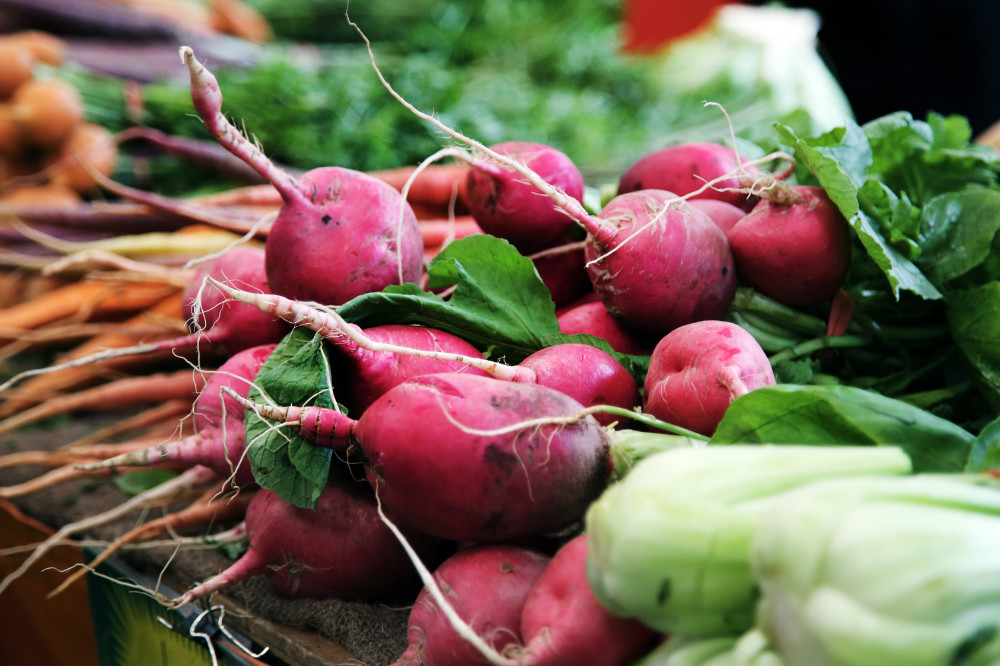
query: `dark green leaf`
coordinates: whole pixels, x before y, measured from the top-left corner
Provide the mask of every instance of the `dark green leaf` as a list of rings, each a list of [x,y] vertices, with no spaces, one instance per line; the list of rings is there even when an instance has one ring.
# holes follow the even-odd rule
[[[927,203],[923,209],[920,228],[920,242],[926,259],[918,259],[917,264],[933,283],[940,287],[952,280],[967,273],[987,260],[993,252],[994,241],[1000,228],[1000,191],[985,189],[975,189],[939,195]]]
[[[757,389],[739,398],[730,405],[710,444],[754,443],[836,445],[875,445],[898,446],[908,453],[916,471],[950,472],[965,469],[974,436],[955,424],[906,403],[873,392],[844,385],[824,386],[807,386],[783,384]]]
[[[800,164],[807,168],[825,190],[854,230],[867,254],[887,279],[893,295],[898,299],[900,290],[906,290],[928,299],[937,299],[942,296],[937,289],[906,256],[887,241],[859,203],[859,190],[867,179],[867,170],[873,159],[872,150],[861,128],[850,121],[845,128],[831,132],[815,139],[801,139],[788,127],[776,126],[778,133],[791,145]]]
[[[458,335],[492,357],[514,364],[544,346],[542,336],[558,332],[555,307],[550,294],[531,262],[506,241],[487,234],[476,234],[453,242],[432,261],[429,267],[429,286],[434,289],[456,287],[447,300],[412,285],[394,286],[377,293],[363,295],[342,306],[338,311],[345,319],[363,327],[385,324],[417,324],[436,328]]]
[[[286,426],[278,428],[274,422],[260,418],[250,409],[245,414],[248,455],[256,481],[264,488],[273,491],[286,501],[296,506],[313,508],[326,483],[333,452],[314,445]],[[258,402],[270,402],[283,406],[309,406],[333,407],[325,347],[326,343],[319,335],[307,330],[296,327],[278,346],[257,374],[250,398]]]
[[[1000,331],[1000,282],[994,281],[975,288],[951,293],[946,303],[946,312],[953,339],[981,380],[994,405],[1000,406]]]

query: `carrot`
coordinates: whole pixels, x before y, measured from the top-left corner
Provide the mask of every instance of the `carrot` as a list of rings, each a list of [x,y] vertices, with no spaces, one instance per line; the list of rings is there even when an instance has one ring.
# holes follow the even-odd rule
[[[110,544],[84,568],[79,569],[48,594],[46,598],[52,598],[72,585],[77,579],[95,568],[126,545],[150,539],[165,533],[170,533],[179,529],[210,524],[217,521],[227,521],[241,518],[245,514],[247,505],[255,493],[251,492],[240,493],[231,499],[222,498],[217,500],[218,490],[212,487],[184,509],[163,516],[140,525],[125,533]]]
[[[36,59],[33,53],[21,44],[10,40],[0,40],[0,98],[7,98],[11,96],[23,85],[33,78],[33,71],[36,63]]]
[[[413,203],[423,203],[447,208],[457,191],[460,202],[464,201],[466,177],[470,168],[464,164],[438,164],[429,166],[422,170],[412,183],[408,192],[407,200]],[[401,191],[410,177],[417,168],[416,166],[405,166],[391,169],[373,171],[369,173]]]
[[[64,62],[67,46],[65,41],[53,34],[37,30],[24,30],[7,34],[1,39],[5,42],[14,42],[31,53],[37,61],[53,66],[59,66]]]
[[[174,399],[185,399],[194,400],[204,384],[202,373],[185,370],[173,372],[164,372],[148,375],[129,377],[70,394],[56,397],[0,421],[0,433],[5,433],[56,415],[83,410],[100,411],[117,410],[143,403],[159,402]]]
[[[47,149],[55,149],[67,140],[77,126],[84,118],[84,110],[82,98],[78,90],[70,83],[56,79],[31,79],[18,87],[13,93],[6,111],[18,122],[22,136],[28,144]]]
[[[261,43],[271,40],[274,36],[270,26],[263,16],[252,7],[239,0],[208,0],[213,10],[212,25],[216,31],[238,37],[252,42]]]
[[[41,295],[31,301],[25,302],[0,310],[0,328],[29,330],[74,316],[79,320],[84,321],[92,317],[133,312],[150,307],[177,289],[157,283],[113,283],[89,280],[70,283]]]
[[[127,368],[149,363],[150,355],[142,357],[130,356],[63,368],[52,372],[41,373],[29,378],[0,405],[0,418],[4,418],[44,400],[55,394],[94,384],[109,376],[114,376]],[[118,332],[112,332],[91,339],[77,346],[57,359],[61,364],[90,356],[103,350],[130,347],[140,342],[136,337]],[[181,316],[182,297],[180,293],[173,293],[126,322],[136,324],[154,320],[158,317],[174,321],[184,322]],[[164,353],[152,357],[161,360],[168,355]]]
[[[83,447],[93,445],[121,435],[130,432],[144,429],[144,439],[155,439],[159,441],[172,436],[176,432],[178,425],[177,418],[191,412],[193,402],[185,400],[170,400],[159,404],[93,432],[71,443],[70,447]]]
[[[101,460],[146,447],[157,440],[142,439],[123,443],[113,444],[103,444],[87,446],[78,446],[57,449],[53,451],[43,450],[28,450],[11,453],[0,457],[0,469],[24,466],[60,467],[73,464],[79,464],[97,459]]]
[[[73,480],[110,475],[113,470],[81,470],[76,465],[91,462],[99,462],[95,459],[82,459],[66,464],[21,483],[8,486],[0,487],[0,499],[13,499],[35,493]]]
[[[458,216],[453,220],[437,218],[419,219],[419,225],[423,238],[425,247],[435,247],[441,245],[447,240],[451,240],[483,232],[471,215]]]
[[[47,183],[49,184],[29,185],[14,188],[7,191],[0,198],[4,203],[27,204],[43,204],[54,207],[69,207],[78,204],[82,201],[77,191],[67,185],[58,183]]]
[[[244,186],[219,192],[189,197],[185,201],[207,206],[269,206],[275,209],[279,208],[283,202],[279,193],[270,183]]]
[[[45,170],[51,174],[51,182],[56,185],[61,185],[80,193],[85,193],[97,188],[97,183],[80,163],[84,159],[97,171],[107,176],[112,174],[117,163],[118,151],[114,138],[110,130],[96,123],[88,122],[81,122],[70,135],[48,162]]]

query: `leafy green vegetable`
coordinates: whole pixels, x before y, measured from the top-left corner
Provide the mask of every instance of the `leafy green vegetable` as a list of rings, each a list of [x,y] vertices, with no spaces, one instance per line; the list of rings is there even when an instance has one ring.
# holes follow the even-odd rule
[[[428,269],[430,289],[455,288],[447,300],[412,285],[392,286],[380,292],[362,295],[337,310],[345,319],[363,327],[392,323],[426,325],[458,335],[492,357],[515,363],[543,347],[541,336],[559,331],[551,295],[531,262],[506,241],[486,234],[477,234],[454,241],[433,259]]]
[[[850,386],[808,386],[781,384],[754,390],[733,402],[710,441],[711,444],[743,444],[747,443],[898,446],[909,455],[916,471],[950,472],[964,470],[975,437],[957,425],[904,402]]]
[[[138,495],[159,485],[164,482],[177,476],[177,472],[169,470],[153,469],[141,469],[114,476],[114,483],[120,490],[130,496]]]
[[[314,445],[292,430],[275,428],[275,424],[248,409],[244,415],[248,456],[255,479],[261,487],[273,491],[286,501],[296,506],[313,508],[326,483],[333,452]],[[259,371],[249,395],[252,400],[280,405],[333,407],[332,390],[326,357],[325,340],[307,329],[295,328],[277,347]]]

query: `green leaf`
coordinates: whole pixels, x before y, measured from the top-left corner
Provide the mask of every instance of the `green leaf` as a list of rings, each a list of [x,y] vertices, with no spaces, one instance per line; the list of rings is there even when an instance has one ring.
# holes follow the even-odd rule
[[[177,476],[177,472],[169,470],[153,469],[141,469],[114,476],[114,483],[120,490],[130,496],[135,496],[151,489]]]
[[[979,266],[993,254],[994,241],[1000,228],[1000,191],[985,189],[975,189],[939,195],[925,205],[922,212],[920,228],[920,242],[926,259],[918,258],[917,264],[934,284],[941,286]]]
[[[248,456],[255,479],[261,487],[273,491],[286,501],[296,506],[313,509],[327,481],[332,455],[331,450],[316,446],[289,428],[276,428],[274,422],[261,418],[248,409],[245,415]],[[310,406],[333,407],[325,341],[316,333],[297,327],[285,337],[258,372],[249,396],[252,400],[286,406]]]
[[[1000,470],[1000,418],[993,421],[981,430],[973,445],[966,468],[967,472],[982,472],[992,470]]]
[[[428,270],[430,289],[455,288],[447,300],[412,285],[392,286],[380,292],[360,296],[337,309],[346,320],[363,327],[385,324],[414,324],[432,327],[458,335],[491,357],[504,359],[507,363],[516,363],[544,346],[542,337],[559,331],[551,295],[531,262],[506,241],[487,234],[477,234],[460,239],[448,245],[431,263]]]
[[[1000,406],[1000,321],[1000,282],[993,281],[972,289],[952,292],[946,302],[946,315],[954,341],[977,374],[995,406]]]
[[[900,290],[906,290],[928,299],[939,299],[942,295],[937,289],[906,256],[885,239],[873,221],[861,207],[859,200],[859,190],[867,179],[867,171],[873,159],[871,146],[860,127],[849,120],[847,125],[814,139],[801,139],[788,127],[776,125],[777,132],[794,150],[797,159],[816,179],[851,225],[867,254],[887,279],[893,295],[898,299]]]
[[[873,392],[844,385],[821,386],[780,384],[755,390],[735,400],[729,408],[709,444],[769,443],[774,444],[858,445],[900,446],[910,456],[916,471],[951,472],[965,469],[974,436],[955,424],[904,402]]]

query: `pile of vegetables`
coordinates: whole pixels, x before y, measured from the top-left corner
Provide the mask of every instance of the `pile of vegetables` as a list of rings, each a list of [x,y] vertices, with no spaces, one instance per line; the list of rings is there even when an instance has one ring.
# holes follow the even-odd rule
[[[871,664],[993,664],[999,657],[996,597],[989,582],[998,576],[998,366],[1000,153],[975,142],[963,117],[896,113],[862,125],[851,121],[813,136],[780,121],[718,141],[688,141],[651,149],[608,183],[588,183],[569,152],[524,136],[483,144],[409,102],[390,69],[375,72],[388,99],[453,143],[412,168],[370,173],[339,165],[318,165],[300,174],[275,162],[232,122],[220,80],[186,46],[180,48],[194,110],[210,137],[265,182],[219,195],[178,200],[99,178],[102,188],[145,210],[232,235],[222,249],[178,270],[104,254],[108,274],[168,288],[170,317],[190,326],[83,349],[70,361],[13,375],[0,388],[13,393],[0,408],[10,416],[37,402],[23,386],[79,368],[169,366],[178,380],[172,397],[139,416],[129,442],[77,443],[48,455],[10,454],[0,464],[45,463],[57,473],[2,493],[12,497],[70,477],[103,475],[131,466],[155,466],[171,477],[110,511],[63,527],[0,583],[0,594],[60,540],[154,502],[199,495],[198,504],[245,502],[233,520],[248,549],[231,567],[171,598],[150,590],[166,605],[181,608],[250,576],[264,575],[281,595],[380,602],[405,596],[412,605],[407,647],[397,664]],[[101,403],[79,390],[62,409],[92,409]],[[142,403],[136,383],[99,385]],[[239,217],[227,206],[253,198],[257,217]],[[166,436],[180,416],[184,438]],[[177,369],[172,351],[196,367]]]

